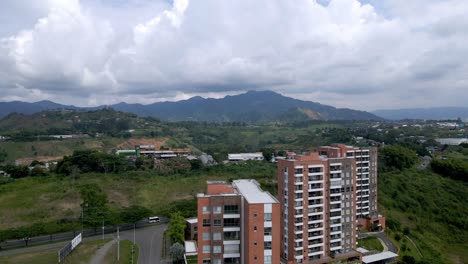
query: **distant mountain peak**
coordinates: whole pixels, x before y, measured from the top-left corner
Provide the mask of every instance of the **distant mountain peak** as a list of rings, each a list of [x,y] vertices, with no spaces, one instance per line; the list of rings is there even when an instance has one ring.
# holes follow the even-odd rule
[[[0,103],[0,118],[8,114],[14,112],[29,114],[51,109],[64,108],[72,108],[78,110],[93,110],[105,108],[112,108],[118,111],[128,112],[143,116],[151,116],[171,121],[196,121],[219,122],[289,122],[311,120],[376,120],[381,118],[364,111],[358,111],[350,109],[340,109],[318,103],[291,98],[270,90],[251,90],[242,94],[229,96],[219,99],[205,98],[197,96],[185,100],[174,102],[159,102],[147,105],[137,104],[130,104],[123,102],[108,106],[102,106],[91,108],[82,108],[62,105],[47,101],[28,104],[21,102]]]

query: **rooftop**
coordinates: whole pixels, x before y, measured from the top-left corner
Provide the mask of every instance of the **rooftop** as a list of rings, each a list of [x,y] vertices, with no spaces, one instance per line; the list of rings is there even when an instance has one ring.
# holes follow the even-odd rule
[[[191,224],[195,224],[198,223],[198,218],[194,217],[195,218],[190,218],[186,219],[186,223],[187,222]]]
[[[279,201],[275,198],[268,192],[263,191],[260,187],[259,182],[249,179],[251,180],[237,180],[233,181],[233,184],[241,195],[244,196],[247,201],[252,204],[277,203]]]
[[[192,256],[197,255],[197,245],[195,241],[184,241],[185,247],[185,252],[187,256]]]
[[[386,260],[398,257],[398,255],[394,253],[389,251],[386,251],[381,253],[365,256],[362,258],[362,262],[367,264],[368,263],[372,263],[384,260]]]

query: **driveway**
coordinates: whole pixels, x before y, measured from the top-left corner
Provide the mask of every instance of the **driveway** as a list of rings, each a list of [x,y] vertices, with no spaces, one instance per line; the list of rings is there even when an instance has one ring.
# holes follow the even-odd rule
[[[376,237],[380,239],[385,245],[388,249],[390,251],[397,254],[398,253],[398,249],[396,245],[388,238],[387,237],[384,231],[380,231],[382,232],[375,232],[365,233],[359,234],[359,238],[374,237]]]

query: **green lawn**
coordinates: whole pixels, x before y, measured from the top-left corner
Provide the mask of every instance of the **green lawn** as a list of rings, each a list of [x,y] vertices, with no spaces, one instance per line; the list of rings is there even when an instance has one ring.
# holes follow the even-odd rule
[[[52,249],[44,250],[10,256],[0,257],[0,263],[5,264],[49,264],[58,262],[58,250],[61,248],[54,248]],[[95,241],[82,243],[67,257],[63,263],[74,264],[87,264],[91,259],[94,254],[101,246],[110,241],[111,240],[97,240]]]
[[[6,184],[0,185],[0,230],[15,227],[25,226],[31,223],[51,222],[63,219],[79,219],[81,210],[80,187],[86,184],[96,184],[106,193],[110,208],[117,209],[134,205],[145,206],[157,214],[168,210],[173,203],[179,202],[183,205],[187,205],[196,208],[195,198],[197,193],[206,191],[206,180],[224,180],[244,178],[255,178],[261,183],[271,183],[276,176],[275,164],[263,163],[257,163],[241,164],[222,167],[210,168],[184,175],[162,176],[155,175],[154,171],[144,171],[125,173],[120,175],[110,174],[93,174],[81,175],[76,179],[62,176],[30,177],[15,180]],[[188,199],[191,203],[187,203]]]
[[[187,256],[187,263],[190,264],[197,264],[198,258],[197,256]]]
[[[115,243],[112,247],[107,253],[104,259],[104,263],[107,264],[129,264],[133,262],[131,262],[132,256],[131,251],[133,243],[131,241],[127,240],[121,240],[120,243],[120,259],[121,260],[117,261],[117,243]],[[135,244],[134,251],[135,249],[134,256],[134,263],[138,263],[139,249],[140,248],[136,245]]]
[[[379,251],[383,251],[384,248],[378,239],[374,237],[370,237],[366,238],[360,239],[358,241],[358,247],[362,247],[370,251],[375,250]]]

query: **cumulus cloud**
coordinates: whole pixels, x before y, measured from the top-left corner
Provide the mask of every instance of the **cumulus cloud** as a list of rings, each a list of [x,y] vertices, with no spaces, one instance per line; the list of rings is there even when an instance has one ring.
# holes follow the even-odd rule
[[[0,10],[0,20],[10,21],[0,32],[0,100],[21,99],[31,101],[45,99],[80,105],[110,104],[121,101],[147,103],[164,100],[183,99],[193,95],[217,97],[253,89],[268,89],[301,99],[312,100],[337,106],[364,109],[442,105],[463,105],[468,98],[466,77],[468,49],[464,44],[468,39],[468,2],[460,0],[369,0],[365,1],[351,0],[316,1],[312,0],[276,1],[175,0],[171,3],[164,1],[129,0],[125,2],[77,0],[44,0],[35,5],[22,5],[15,1],[5,1],[12,9],[26,15],[14,17]]]

